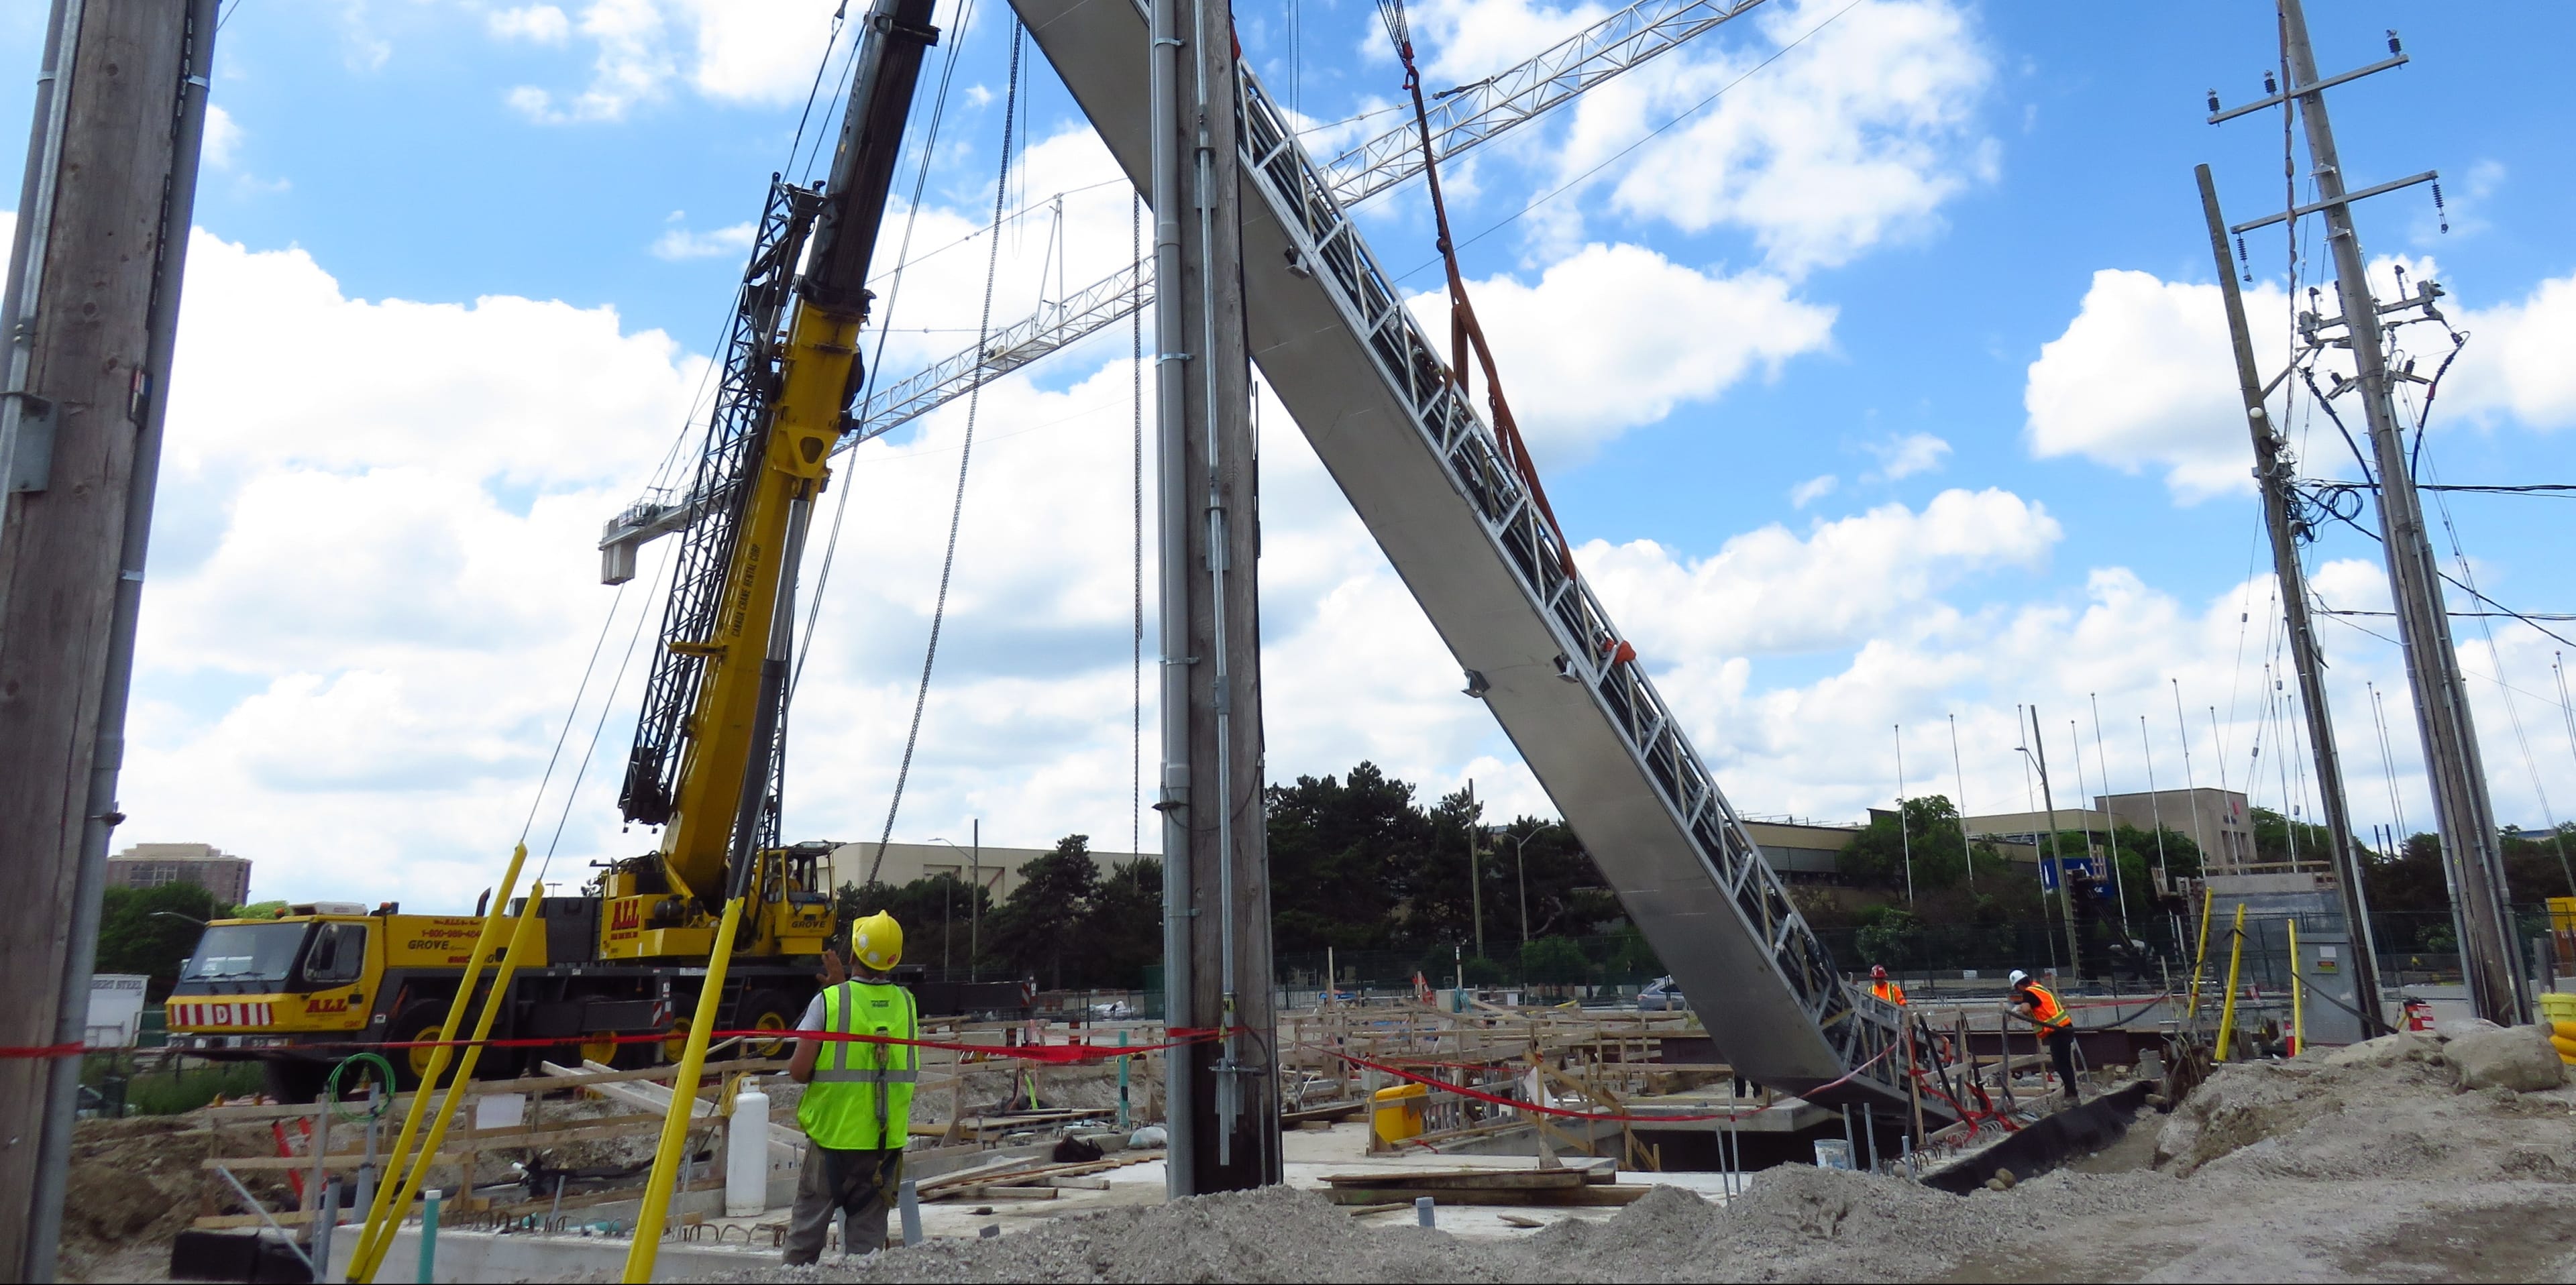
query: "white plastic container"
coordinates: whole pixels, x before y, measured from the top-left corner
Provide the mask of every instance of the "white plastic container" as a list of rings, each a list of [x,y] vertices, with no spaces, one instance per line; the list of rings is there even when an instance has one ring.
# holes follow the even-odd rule
[[[743,1090],[736,1095],[727,1129],[724,1206],[727,1217],[757,1217],[765,1212],[769,1163],[768,1128],[770,1117],[770,1097],[759,1089],[755,1077],[745,1077]]]

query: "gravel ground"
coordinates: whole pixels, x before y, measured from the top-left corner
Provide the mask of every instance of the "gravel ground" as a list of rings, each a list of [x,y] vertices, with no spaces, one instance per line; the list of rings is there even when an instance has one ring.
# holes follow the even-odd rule
[[[750,1282],[1181,1281],[1554,1281],[2129,1280],[2152,1281],[2576,1281],[2576,1090],[2463,1092],[2435,1041],[2393,1039],[2326,1057],[2225,1068],[2169,1118],[2143,1117],[2139,1136],[2096,1159],[1998,1191],[1953,1197],[1895,1179],[1790,1166],[1765,1171],[1730,1209],[1669,1187],[1596,1224],[1564,1219],[1517,1242],[1467,1242],[1438,1231],[1365,1226],[1312,1193],[1276,1189],[1082,1216],[988,1241],[944,1241],[875,1258],[737,1273],[724,1279]]]
[[[1666,1187],[1604,1221],[1560,1220],[1517,1241],[1469,1240],[1407,1225],[1403,1214],[1358,1221],[1313,1192],[1275,1189],[1070,1216],[989,1240],[942,1240],[865,1261],[831,1259],[815,1268],[758,1267],[721,1278],[741,1282],[1221,1281],[1476,1282],[1839,1281],[2576,1281],[2576,1089],[2464,1091],[2438,1040],[2394,1037],[2323,1056],[2224,1068],[2169,1117],[2145,1116],[2121,1145],[2009,1189],[1954,1197],[1899,1180],[1788,1165],[1764,1171],[1731,1207]],[[102,1279],[150,1269],[135,1247],[196,1211],[179,1191],[212,1140],[203,1129],[130,1121],[85,1128],[66,1233],[68,1278]]]

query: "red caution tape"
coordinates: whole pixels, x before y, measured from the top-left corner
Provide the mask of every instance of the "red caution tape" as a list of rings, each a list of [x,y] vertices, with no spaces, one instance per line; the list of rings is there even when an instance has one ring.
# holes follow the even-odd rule
[[[0,1059],[41,1059],[77,1056],[90,1051],[110,1051],[106,1050],[90,1050],[84,1043],[73,1042],[46,1046],[14,1046],[0,1047]]]
[[[761,1029],[712,1031],[709,1039],[768,1043],[798,1039],[917,1047],[1052,1064],[1075,1064],[1107,1061],[1220,1039],[1222,1031],[1183,1030],[1181,1038],[1140,1045],[1040,1044],[1004,1045],[900,1038],[889,1036]],[[530,1037],[403,1041],[330,1041],[268,1046],[299,1051],[362,1050],[401,1050],[444,1047],[525,1048],[556,1048],[603,1043],[620,1045],[664,1042],[681,1036],[674,1031],[565,1037]],[[39,1050],[24,1052],[22,1056],[50,1055]],[[79,1053],[81,1045],[60,1046]]]

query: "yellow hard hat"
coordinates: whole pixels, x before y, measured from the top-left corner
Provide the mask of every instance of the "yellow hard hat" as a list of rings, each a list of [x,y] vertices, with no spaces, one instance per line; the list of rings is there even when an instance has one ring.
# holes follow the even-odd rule
[[[880,911],[857,921],[852,927],[850,938],[852,954],[861,965],[874,972],[887,972],[897,965],[903,953],[903,931],[890,913]]]

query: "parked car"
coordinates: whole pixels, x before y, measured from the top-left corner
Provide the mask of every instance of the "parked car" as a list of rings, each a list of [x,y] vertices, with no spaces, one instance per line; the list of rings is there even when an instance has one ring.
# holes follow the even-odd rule
[[[1636,1006],[1639,1011],[1686,1011],[1689,1007],[1687,999],[1669,975],[1655,980],[1642,989],[1638,997]]]

